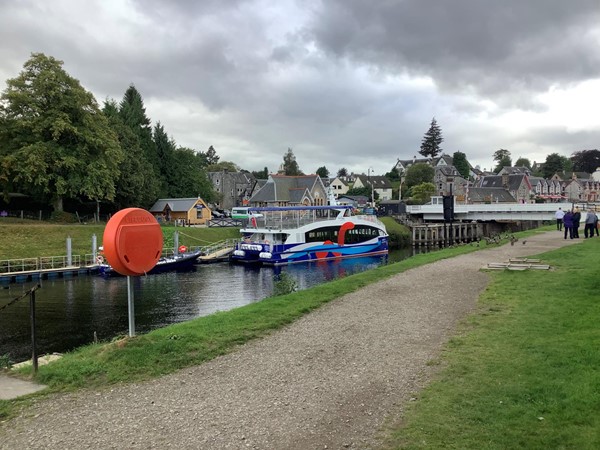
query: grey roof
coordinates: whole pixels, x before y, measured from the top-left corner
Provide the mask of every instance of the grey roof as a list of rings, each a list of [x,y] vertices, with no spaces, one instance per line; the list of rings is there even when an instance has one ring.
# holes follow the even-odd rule
[[[265,184],[250,200],[250,202],[279,202],[300,203],[305,195],[310,196],[310,193],[319,178],[318,175],[296,176],[271,175],[269,179]]]
[[[475,202],[483,202],[487,201],[496,202],[516,202],[515,198],[506,190],[502,188],[488,187],[470,187],[468,193],[468,197],[470,201]]]
[[[435,171],[436,173],[441,172],[443,175],[448,176],[458,176],[462,177],[462,176],[454,166],[450,165],[448,166],[437,166],[435,167]]]
[[[505,188],[504,184],[503,175],[496,175],[494,176],[486,176],[482,177],[479,183],[478,187],[489,188]],[[510,190],[515,191],[520,187],[522,182],[526,175],[520,174],[516,174],[512,175],[507,175],[507,184],[506,189]]]
[[[374,189],[391,189],[392,185],[390,181],[384,176],[375,176],[373,175],[369,176],[362,174],[356,177],[360,179],[363,186],[368,186],[372,183]]]
[[[199,198],[184,198],[162,199],[157,200],[153,206],[151,207],[149,211],[158,213],[165,210],[166,205],[169,205],[170,210],[176,212],[186,212],[190,210],[196,204]]]
[[[525,166],[503,166],[503,167],[500,172],[502,173],[515,174],[531,174],[531,169]]]

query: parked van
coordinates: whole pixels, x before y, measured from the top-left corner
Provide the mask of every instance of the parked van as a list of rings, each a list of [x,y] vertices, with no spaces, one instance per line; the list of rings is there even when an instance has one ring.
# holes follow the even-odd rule
[[[249,219],[252,217],[262,217],[262,214],[255,212],[250,212],[248,207],[234,207],[231,211],[231,218],[234,219]]]

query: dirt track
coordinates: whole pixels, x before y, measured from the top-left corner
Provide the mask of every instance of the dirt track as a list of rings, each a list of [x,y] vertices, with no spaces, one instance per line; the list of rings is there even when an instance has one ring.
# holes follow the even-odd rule
[[[0,426],[0,449],[146,449],[150,448],[207,449],[326,449],[378,447],[381,426],[400,419],[405,404],[427,383],[433,369],[426,363],[437,357],[459,321],[475,307],[478,296],[488,283],[488,274],[479,270],[491,262],[501,262],[513,257],[533,255],[576,242],[563,240],[561,234],[555,231],[528,238],[525,246],[520,242],[441,261],[396,275],[338,299],[269,337],[249,343],[231,354],[150,382],[118,387],[102,391],[85,391],[53,397],[39,402],[22,416]]]

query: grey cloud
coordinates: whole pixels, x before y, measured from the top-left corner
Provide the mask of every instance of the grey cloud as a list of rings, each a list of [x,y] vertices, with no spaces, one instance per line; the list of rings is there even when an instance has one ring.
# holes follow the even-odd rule
[[[501,1],[461,0],[454,1],[420,0],[391,1],[379,4],[368,3],[357,0],[334,0],[323,3],[323,7],[307,27],[307,33],[324,51],[341,58],[347,58],[394,72],[407,72],[417,75],[431,76],[441,88],[456,91],[469,86],[484,95],[496,96],[512,92],[542,91],[552,84],[578,81],[598,74],[597,67],[600,60],[596,37],[585,32],[599,23],[600,9],[596,0],[578,0],[571,2],[560,0]]]

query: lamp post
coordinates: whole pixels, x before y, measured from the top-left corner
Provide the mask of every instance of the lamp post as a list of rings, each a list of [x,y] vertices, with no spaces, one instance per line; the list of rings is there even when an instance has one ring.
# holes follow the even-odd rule
[[[373,183],[371,182],[370,177],[370,172],[373,170],[372,167],[369,167],[368,170],[368,181],[371,187],[371,207],[373,207],[374,209],[375,204]]]

